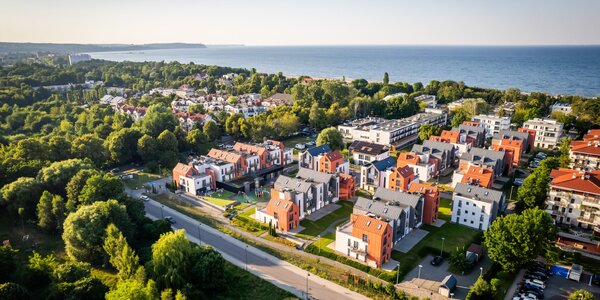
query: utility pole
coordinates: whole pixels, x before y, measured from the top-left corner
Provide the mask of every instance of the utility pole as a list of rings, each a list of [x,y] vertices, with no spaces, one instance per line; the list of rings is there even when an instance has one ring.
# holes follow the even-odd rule
[[[306,300],[310,299],[309,298],[309,281],[310,273],[307,273],[306,282]]]

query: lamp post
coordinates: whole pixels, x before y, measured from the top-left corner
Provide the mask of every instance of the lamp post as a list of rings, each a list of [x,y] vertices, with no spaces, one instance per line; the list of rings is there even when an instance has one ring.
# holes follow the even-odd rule
[[[318,254],[319,256],[320,254],[320,234],[316,237],[318,238],[317,240]]]
[[[418,279],[420,279],[421,270],[423,266],[421,265],[417,266],[419,267],[418,274]]]
[[[309,281],[310,273],[307,273],[306,282],[306,299],[308,300],[309,298]]]
[[[480,278],[482,275],[483,271],[483,267],[480,267]]]
[[[400,262],[398,262],[397,271],[396,285],[397,284],[398,284],[399,279],[400,267]]]
[[[454,297],[454,293],[450,293],[450,298],[452,299]]]
[[[445,237],[440,238],[442,239],[442,243],[441,247],[440,256],[443,256],[443,252]]]
[[[248,269],[248,245],[246,245],[245,248],[245,256],[246,268],[246,272]]]
[[[161,205],[160,210],[161,208],[161,218],[164,219],[164,215],[163,211],[164,205]]]

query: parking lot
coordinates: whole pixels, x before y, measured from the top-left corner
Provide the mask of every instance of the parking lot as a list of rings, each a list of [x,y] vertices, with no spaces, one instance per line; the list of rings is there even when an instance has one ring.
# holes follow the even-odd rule
[[[482,260],[475,265],[471,271],[463,275],[459,274],[453,274],[457,280],[457,288],[454,292],[454,299],[464,299],[469,289],[480,275],[480,267],[483,267],[483,271],[484,273],[491,264],[491,262],[485,255]],[[420,265],[422,265],[420,278],[430,280],[441,282],[447,275],[451,274],[448,270],[450,266],[447,258],[440,266],[432,266],[430,262],[433,258],[432,254],[421,261]],[[419,272],[419,267],[417,266],[405,276],[405,281],[409,281],[415,278],[418,278]]]
[[[580,282],[578,282],[557,276],[553,276],[548,279],[544,293],[545,300],[550,300],[567,299],[570,294],[575,291],[579,289],[583,289],[591,292],[595,295],[596,299],[600,299],[600,287],[593,285],[589,285],[590,275],[583,274]]]

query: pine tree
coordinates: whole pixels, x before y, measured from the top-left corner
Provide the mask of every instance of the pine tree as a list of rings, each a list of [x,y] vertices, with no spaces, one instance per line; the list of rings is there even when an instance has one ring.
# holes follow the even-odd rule
[[[139,265],[139,259],[132,248],[128,244],[121,231],[113,224],[109,224],[106,230],[107,237],[105,238],[103,248],[109,256],[109,261],[119,272],[119,276],[123,279],[128,279],[135,275]]]

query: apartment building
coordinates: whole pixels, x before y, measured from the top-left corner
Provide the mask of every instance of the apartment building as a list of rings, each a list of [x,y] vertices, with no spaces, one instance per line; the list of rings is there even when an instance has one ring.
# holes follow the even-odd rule
[[[382,160],[389,157],[389,148],[383,145],[362,141],[355,141],[350,145],[349,149],[352,155],[354,163],[358,165],[365,165],[373,161]]]
[[[409,188],[407,192],[411,193],[415,193],[422,194],[424,202],[423,209],[423,224],[431,225],[437,220],[440,201],[440,193],[438,187],[416,182],[411,182]]]
[[[367,215],[383,221],[391,225],[393,233],[392,232],[393,243],[395,243],[410,233],[413,229],[421,226],[422,222],[424,198],[422,194],[411,194],[397,191],[393,191],[383,188],[379,188],[376,193],[373,200],[360,197],[357,200],[353,208],[353,214],[360,215]]]
[[[300,169],[295,177],[290,177],[283,175],[279,176],[275,182],[271,193],[288,193],[288,198],[296,204],[299,208],[299,219],[302,220],[308,215],[322,208],[331,203],[339,201],[339,190],[340,192],[339,177],[335,174],[329,174],[303,168]]]
[[[324,153],[319,159],[318,165],[319,163],[318,171],[328,173],[336,173],[349,174],[349,162],[345,160],[343,156],[338,149],[333,151],[328,153]]]
[[[525,152],[529,153],[530,152],[534,149],[535,145],[536,134],[536,130],[531,129],[519,128],[518,127],[517,132],[524,133],[528,134],[528,137],[526,145],[524,148],[525,148]]]
[[[414,101],[425,103],[427,107],[433,108],[437,106],[437,99],[435,95],[422,95],[415,97]]]
[[[505,170],[509,170],[513,167],[517,167],[518,166],[522,156],[524,147],[523,140],[504,138],[502,138],[493,142],[490,148],[492,150],[505,152]]]
[[[534,146],[538,148],[553,149],[558,146],[559,143],[562,138],[563,124],[553,119],[549,119],[536,118],[526,121],[523,125],[523,129],[531,129],[536,131],[535,138]]]
[[[439,136],[430,136],[429,140],[432,141],[448,143],[454,145],[456,152],[455,156],[460,157],[464,153],[468,151],[473,146],[473,141],[468,139],[468,135],[462,131],[462,133],[458,130],[455,131],[443,130]]]
[[[571,142],[570,147],[570,168],[583,171],[584,170],[588,171],[600,169],[600,130],[594,129],[589,131],[583,138],[583,140],[576,140]]]
[[[550,175],[551,179],[549,186],[548,197],[546,201],[546,209],[557,223],[562,224],[585,228],[592,228],[600,225],[600,170],[586,171],[580,171],[560,168],[562,169],[552,170]]]
[[[273,140],[268,140],[259,144],[234,143],[233,150],[234,151],[251,155],[258,155],[259,159],[259,170],[262,170],[270,168],[274,166],[283,166],[288,165],[293,162],[293,151],[290,147],[286,149],[282,142]]]
[[[468,184],[460,183],[455,186],[453,195],[452,222],[462,225],[481,230],[487,230],[499,213],[504,204],[505,198],[503,192]]]
[[[385,188],[396,191],[407,191],[410,183],[415,180],[415,175],[412,169],[408,165],[403,167],[395,167],[389,175],[387,182],[387,186]]]
[[[195,165],[189,165],[178,163],[173,170],[173,178],[178,190],[195,195],[200,195],[210,191],[216,190],[216,173],[210,169],[198,169],[193,166]]]
[[[325,144],[320,146],[313,147],[299,153],[299,168],[305,168],[313,170],[319,170],[319,162],[324,154],[332,152],[330,146]]]
[[[552,113],[557,112],[559,112],[565,114],[571,114],[572,112],[572,105],[568,103],[555,102],[550,108]]]
[[[336,231],[335,250],[343,255],[362,262],[374,268],[379,268],[391,258],[392,246],[392,229],[391,225],[381,220],[365,215],[356,215],[352,214],[349,221],[337,227]]]
[[[486,135],[486,129],[477,123],[476,123],[466,121],[458,126],[460,127],[454,128],[451,131],[458,132],[461,137],[460,140],[464,140],[464,143],[468,143],[473,147],[483,147],[485,143]]]
[[[501,176],[504,174],[509,174],[512,169],[506,169],[507,165],[512,165],[510,164],[506,164],[506,155],[504,151],[491,150],[480,148],[472,148],[471,150],[463,155],[460,160],[459,166],[464,166],[473,165],[488,168],[494,170],[495,176]]]
[[[462,183],[473,185],[477,185],[481,187],[487,188],[491,188],[493,184],[495,176],[493,169],[482,166],[479,166],[471,164],[463,164],[465,165],[460,165],[458,169],[454,171],[452,179],[452,187],[455,188],[457,184]]]
[[[456,150],[454,145],[448,143],[426,140],[428,141],[424,141],[422,145],[413,145],[411,152],[420,155],[429,155],[429,158],[437,160],[437,173],[444,173],[448,169],[454,166],[456,162]]]
[[[496,134],[502,130],[510,130],[511,117],[502,117],[495,115],[477,115],[472,117],[472,121],[477,122],[485,129],[486,137],[490,137]]]
[[[413,116],[402,119],[392,120],[368,117],[352,121],[338,126],[338,130],[341,132],[345,139],[356,141],[363,141],[390,146],[401,147],[416,142],[418,138],[418,130],[420,126],[427,124],[431,124],[435,126],[444,126],[447,122],[447,112],[440,110],[430,110],[430,112],[419,113]]]
[[[382,160],[374,161],[366,165],[361,166],[360,188],[369,191],[374,191],[379,187],[384,187],[388,185],[389,175],[393,170],[396,166],[396,161],[392,157],[388,157]]]

